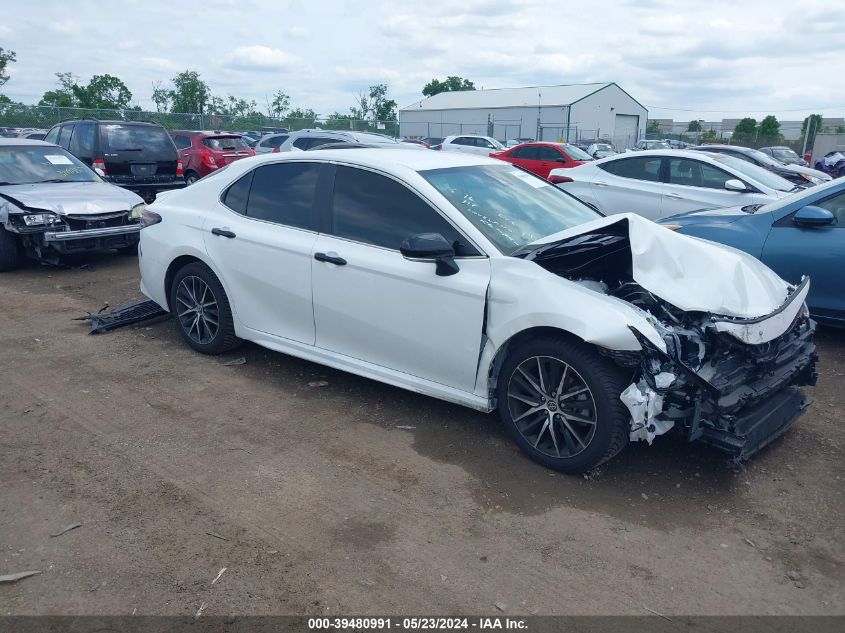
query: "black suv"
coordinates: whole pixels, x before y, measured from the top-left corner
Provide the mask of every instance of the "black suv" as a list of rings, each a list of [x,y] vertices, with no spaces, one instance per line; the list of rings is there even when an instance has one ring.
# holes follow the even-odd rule
[[[155,123],[99,120],[95,119],[64,120],[50,129],[44,140],[61,146],[102,175],[107,181],[135,192],[148,202],[154,200],[157,192],[184,187],[185,183],[177,150],[170,136],[163,127]]]

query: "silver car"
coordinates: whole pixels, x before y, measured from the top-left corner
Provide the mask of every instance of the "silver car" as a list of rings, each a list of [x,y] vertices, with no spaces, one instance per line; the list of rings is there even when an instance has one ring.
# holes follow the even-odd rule
[[[105,182],[90,168],[65,150],[53,144],[40,141],[16,138],[0,140],[0,272],[18,268],[24,256],[50,263],[57,263],[61,255],[93,251],[114,249],[123,254],[136,254],[140,228],[139,220],[145,209],[143,199],[130,191]]]

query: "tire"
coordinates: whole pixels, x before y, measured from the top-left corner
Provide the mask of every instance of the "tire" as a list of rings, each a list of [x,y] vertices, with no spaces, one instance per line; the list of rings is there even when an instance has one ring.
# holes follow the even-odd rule
[[[5,272],[15,270],[20,266],[21,260],[21,246],[18,239],[14,234],[8,233],[4,227],[0,225],[0,272]]]
[[[612,458],[626,446],[630,430],[629,413],[619,396],[628,382],[622,372],[610,361],[601,357],[587,345],[560,337],[541,337],[516,346],[508,355],[501,369],[497,386],[499,412],[506,431],[523,452],[535,461],[551,469],[567,473],[582,473]],[[544,374],[543,385],[537,380],[541,366]],[[539,386],[545,394],[540,396]]]
[[[185,180],[187,187],[193,184],[201,178],[199,174],[193,171],[188,171],[185,175]]]
[[[229,302],[221,283],[216,276],[205,264],[194,262],[184,266],[176,273],[170,292],[170,310],[174,317],[181,335],[194,350],[204,354],[218,354],[231,350],[243,342],[235,334],[233,318]],[[197,308],[201,303],[202,307],[197,318]]]

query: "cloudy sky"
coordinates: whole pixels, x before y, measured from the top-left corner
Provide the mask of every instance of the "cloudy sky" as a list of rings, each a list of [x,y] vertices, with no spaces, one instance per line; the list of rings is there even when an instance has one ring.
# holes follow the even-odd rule
[[[266,98],[279,88],[291,95],[292,103],[325,114],[348,111],[356,91],[378,82],[389,83],[391,96],[403,107],[420,98],[423,85],[431,79],[457,73],[486,88],[615,81],[649,108],[651,118],[715,119],[774,114],[783,119],[800,119],[811,111],[830,116],[845,116],[845,56],[841,45],[845,26],[845,0],[613,0],[454,0],[345,2],[341,0],[204,0],[192,3],[152,0],[111,2],[87,0],[6,0],[0,18],[0,46],[17,52],[18,62],[11,67],[12,78],[2,90],[12,99],[34,104],[55,82],[54,72],[71,71],[85,82],[94,74],[110,73],[123,79],[142,108],[151,108],[152,85],[186,69],[197,70],[217,95],[233,94],[266,104]]]

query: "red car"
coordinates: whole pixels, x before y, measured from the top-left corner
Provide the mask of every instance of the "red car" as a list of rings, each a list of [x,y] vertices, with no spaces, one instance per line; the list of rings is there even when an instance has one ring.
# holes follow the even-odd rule
[[[589,154],[571,144],[547,142],[531,142],[521,144],[504,151],[491,153],[490,157],[495,158],[515,164],[544,178],[548,178],[551,169],[575,167],[593,159]]]
[[[183,167],[185,180],[188,185],[222,167],[237,160],[255,155],[255,151],[251,149],[240,135],[235,134],[183,131],[173,131],[171,136],[179,152],[179,156]]]

